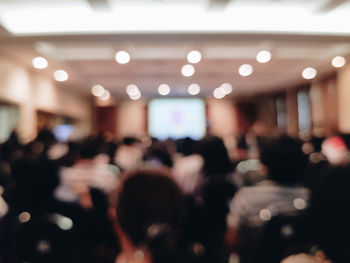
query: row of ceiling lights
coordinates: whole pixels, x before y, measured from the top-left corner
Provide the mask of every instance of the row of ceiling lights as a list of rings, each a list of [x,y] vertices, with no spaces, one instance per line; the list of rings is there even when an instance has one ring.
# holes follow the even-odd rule
[[[303,78],[309,80],[315,78],[317,75],[317,71],[316,69],[311,67],[308,67],[303,70],[302,75]],[[333,58],[331,62],[333,67],[337,68],[341,68],[342,67],[346,64],[346,60],[344,57],[340,56],[337,56]]]
[[[41,57],[36,57],[32,59],[32,64],[34,68],[39,69],[44,69],[48,67],[48,62],[45,58]],[[68,80],[69,76],[67,72],[61,69],[54,71],[53,76],[56,81],[63,82],[67,80]]]
[[[220,99],[224,97],[232,92],[232,85],[228,83],[223,83],[219,88],[214,89],[213,94],[215,98]],[[266,63],[270,61],[272,57],[271,52],[267,50],[260,50],[256,56],[256,60],[260,63]],[[201,53],[197,50],[193,50],[188,53],[187,59],[189,63],[195,64],[201,61],[202,57]],[[125,64],[129,62],[131,58],[128,52],[124,51],[120,51],[116,53],[116,61],[121,64]],[[253,72],[253,66],[249,64],[244,64],[239,67],[238,72],[242,77],[246,77],[250,76]],[[302,72],[302,77],[309,80],[315,78],[317,74],[317,69],[310,67],[306,67]],[[183,76],[187,77],[191,77],[195,74],[195,70],[194,66],[190,64],[186,64],[181,68],[181,72]],[[346,62],[345,58],[341,56],[337,56],[332,59],[332,65],[336,68],[340,68],[344,66]],[[161,84],[158,88],[158,93],[163,96],[167,96],[170,92],[170,87],[166,84]],[[188,88],[188,93],[191,95],[196,95],[200,93],[200,86],[197,84],[191,84]],[[131,97],[127,89],[127,93],[131,99],[135,100],[141,98],[141,93],[137,87],[139,94],[135,97]],[[131,85],[136,87],[137,86],[131,83],[128,87]]]
[[[213,90],[213,94],[215,98],[220,99],[231,93],[233,89],[231,84],[225,83]],[[102,100],[109,100],[110,96],[110,92],[100,85],[94,85],[92,88],[92,94]],[[142,94],[138,87],[134,84],[129,84],[126,91],[130,99],[137,100],[141,98]],[[131,61],[131,56],[127,51],[121,50],[116,53],[115,60],[120,64],[126,64]],[[260,63],[266,63],[270,61],[272,57],[271,52],[267,50],[262,50],[256,54],[256,60]],[[201,53],[196,50],[192,50],[187,55],[187,59],[189,63],[195,64],[201,61],[202,57]],[[33,66],[38,69],[42,69],[47,68],[48,62],[44,57],[37,57],[32,60]],[[238,72],[242,77],[247,77],[253,73],[253,67],[249,64],[244,64],[239,67]],[[68,80],[69,76],[67,72],[61,69],[55,71],[53,75],[56,81],[62,82]],[[311,67],[307,67],[302,72],[302,77],[309,80],[315,78],[317,74],[317,70]],[[195,70],[194,65],[186,64],[181,69],[182,76],[189,77],[194,76]],[[345,58],[341,56],[337,56],[332,59],[332,65],[336,68],[340,68],[344,66],[346,62]],[[194,83],[188,86],[188,93],[191,95],[198,95],[200,92],[200,87],[198,84]],[[170,94],[170,87],[166,84],[161,84],[158,88],[158,93],[163,96]]]

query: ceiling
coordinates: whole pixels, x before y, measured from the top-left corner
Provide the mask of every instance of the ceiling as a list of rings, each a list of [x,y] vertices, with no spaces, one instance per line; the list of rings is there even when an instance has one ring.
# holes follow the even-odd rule
[[[348,1],[338,0],[231,0],[183,0],[62,0],[58,1],[28,0],[0,0],[0,53],[32,70],[31,61],[33,57],[40,55],[48,59],[49,67],[43,70],[34,70],[39,74],[51,76],[53,71],[59,68],[66,70],[70,76],[68,81],[59,85],[77,90],[88,95],[92,86],[96,84],[102,85],[118,98],[126,98],[125,89],[128,84],[136,84],[144,97],[157,97],[157,87],[164,82],[172,88],[169,96],[189,96],[186,89],[190,83],[198,83],[201,88],[200,96],[207,97],[212,95],[214,89],[226,81],[235,87],[231,96],[241,96],[276,90],[302,84],[306,82],[301,76],[303,69],[309,66],[317,69],[319,78],[335,71],[331,64],[331,59],[338,54],[348,58],[350,51],[350,5]],[[202,53],[202,60],[194,66],[196,71],[193,77],[181,76],[181,67],[188,63],[186,59],[187,53],[195,49]],[[119,64],[113,59],[117,50],[127,50],[131,56],[131,61],[127,64]],[[256,55],[262,49],[271,50],[272,60],[264,65],[256,61]],[[244,78],[238,74],[239,65],[250,63],[254,69],[253,74]]]

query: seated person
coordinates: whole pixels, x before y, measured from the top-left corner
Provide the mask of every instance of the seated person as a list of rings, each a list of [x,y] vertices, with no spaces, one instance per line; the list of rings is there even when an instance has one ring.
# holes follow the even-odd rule
[[[116,263],[147,262],[160,263],[169,262],[184,262],[179,248],[182,243],[180,241],[182,234],[181,230],[183,225],[185,205],[183,194],[173,180],[168,176],[158,171],[147,170],[143,171],[137,171],[129,175],[122,184],[117,203],[117,206],[113,217],[121,243],[122,251],[116,259]]]
[[[312,192],[309,209],[306,210],[304,224],[305,231],[308,231],[310,243],[314,246],[311,250],[298,254],[292,255],[282,261],[284,263],[341,263],[349,262],[348,239],[350,235],[350,211],[348,201],[350,198],[350,167],[348,164],[329,168],[325,170],[325,175],[320,174],[320,178],[317,185]]]
[[[292,215],[297,214],[299,210],[305,208],[308,200],[309,192],[306,188],[300,186],[300,182],[305,172],[307,164],[307,159],[301,148],[301,142],[288,136],[283,136],[271,139],[261,150],[261,162],[266,166],[268,179],[261,182],[254,186],[248,187],[244,187],[237,192],[230,205],[230,212],[227,218],[228,227],[227,236],[227,242],[230,247],[236,249],[240,255],[241,262],[245,262],[249,261],[256,242],[259,236],[259,232],[265,222],[270,220],[274,215]]]

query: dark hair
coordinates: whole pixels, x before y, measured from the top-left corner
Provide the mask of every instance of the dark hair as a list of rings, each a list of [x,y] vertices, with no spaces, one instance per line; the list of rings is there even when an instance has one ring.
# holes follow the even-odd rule
[[[104,152],[105,144],[103,137],[97,136],[92,136],[82,141],[79,148],[79,153],[81,158],[88,159],[93,158],[99,154],[103,152]]]
[[[185,138],[177,140],[176,143],[177,148],[177,152],[183,154],[184,156],[188,156],[193,154],[197,145],[196,145],[198,142],[189,137],[185,137]]]
[[[349,206],[350,194],[350,165],[345,166],[335,167],[328,168],[324,176],[320,176],[319,184],[315,187],[311,197],[309,213],[311,221],[310,225],[311,227],[315,243],[319,246],[334,263],[343,262],[347,261],[349,253],[348,248],[350,233],[350,210]]]
[[[57,186],[59,182],[57,165],[52,161],[45,157],[39,156],[26,156],[15,162],[12,168],[12,174],[15,181],[15,187],[11,195],[14,199],[9,202],[16,207],[25,207],[35,209],[43,209],[45,204],[52,200],[54,190]]]
[[[145,160],[150,160],[148,161],[155,160],[168,167],[172,167],[173,165],[173,161],[169,152],[167,149],[165,144],[163,143],[158,142],[158,143],[153,144],[147,151],[144,157]]]
[[[117,215],[120,226],[135,246],[146,246],[151,252],[153,258],[153,262],[178,262],[177,244],[181,234],[180,233],[184,219],[184,212],[185,206],[183,194],[172,179],[160,171],[136,171],[129,176],[124,183],[117,202]]]
[[[200,142],[199,147],[198,153],[202,156],[204,160],[204,164],[203,171],[206,176],[216,175],[221,174],[227,174],[233,171],[233,165],[228,155],[227,150],[223,142],[223,140],[218,137],[212,136],[214,137],[209,137],[205,138]]]
[[[261,162],[268,167],[268,175],[270,179],[283,184],[292,184],[299,183],[304,175],[307,164],[307,156],[303,153],[302,148],[302,142],[299,140],[286,135],[284,135],[279,137],[270,139],[263,144],[261,148]]]
[[[140,140],[134,137],[126,137],[124,138],[122,143],[125,145],[131,145],[137,143],[141,142],[140,141]]]

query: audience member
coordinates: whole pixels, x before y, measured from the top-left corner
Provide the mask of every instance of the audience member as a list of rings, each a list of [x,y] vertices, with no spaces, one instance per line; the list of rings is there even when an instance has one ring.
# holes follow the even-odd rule
[[[183,244],[180,242],[182,237],[182,231],[185,215],[185,200],[183,194],[173,180],[165,174],[158,171],[147,170],[143,171],[137,171],[129,175],[122,185],[117,202],[116,213],[116,218],[118,232],[121,241],[122,253],[117,257],[116,263],[129,262],[147,262],[158,263],[185,262],[181,248]]]
[[[92,136],[84,140],[57,144],[50,130],[42,130],[34,141],[23,146],[14,132],[7,142],[0,146],[0,262],[72,262],[106,263],[159,262],[228,263],[230,251],[238,252],[240,262],[299,263],[305,262],[340,263],[347,262],[347,238],[350,234],[347,223],[350,219],[347,207],[350,168],[348,150],[342,136],[325,139],[321,149],[321,139],[308,141],[303,144],[299,140],[286,136],[267,139],[255,136],[253,141],[244,141],[259,159],[231,160],[222,138],[210,136],[198,141],[187,138],[176,141],[145,138],[141,141],[136,138],[128,137],[117,143],[112,137]],[[253,171],[257,177],[246,186],[247,179],[237,180],[237,172],[245,175],[245,171]]]
[[[297,214],[299,210],[295,204],[297,199],[307,202],[309,195],[309,191],[300,185],[301,179],[303,178],[307,164],[307,159],[301,148],[301,142],[288,136],[284,136],[272,139],[261,149],[261,162],[266,166],[268,179],[251,187],[244,187],[240,189],[231,202],[230,207],[230,213],[227,219],[229,230],[227,234],[227,241],[230,247],[234,247],[240,253],[241,262],[249,262],[253,250],[256,244],[261,228],[266,221],[270,220],[272,216],[279,214],[286,215],[290,215]]]

